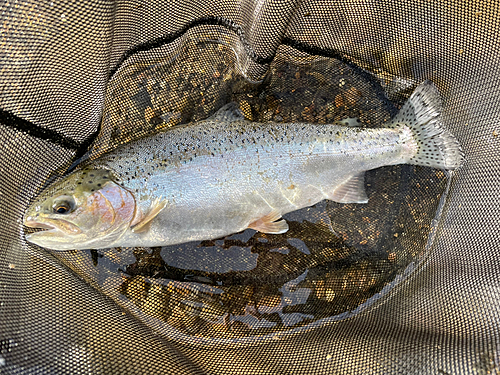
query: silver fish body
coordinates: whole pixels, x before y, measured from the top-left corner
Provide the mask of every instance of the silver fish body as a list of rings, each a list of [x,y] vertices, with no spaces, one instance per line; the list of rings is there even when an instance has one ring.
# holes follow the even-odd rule
[[[151,137],[123,148],[115,155],[106,157],[97,163],[97,167],[113,170],[126,188],[134,194],[137,203],[145,213],[154,198],[166,199],[167,205],[152,222],[148,233],[134,233],[131,229],[120,240],[121,246],[156,246],[219,237],[244,230],[253,222],[275,211],[281,215],[316,203],[326,198],[343,202],[367,202],[360,173],[380,166],[403,163],[415,152],[402,143],[405,128],[395,129],[363,130],[331,125],[289,124],[268,124],[264,126],[244,121],[237,121],[227,124],[211,120]],[[355,178],[354,186],[342,198],[336,190],[348,180]]]
[[[383,128],[365,129],[337,124],[322,125],[302,123],[285,124],[277,123],[256,123],[245,120],[232,104],[226,106],[210,119],[174,129],[129,143],[97,159],[74,173],[108,173],[117,186],[133,196],[135,203],[135,213],[125,229],[120,229],[120,233],[92,242],[92,248],[123,246],[162,246],[192,241],[217,238],[251,228],[270,233],[284,233],[288,228],[281,215],[328,199],[342,203],[367,203],[364,187],[364,172],[383,166],[408,163],[446,169],[455,169],[461,164],[462,156],[458,141],[439,124],[439,96],[433,84],[425,83],[420,85],[398,115]],[[27,240],[53,249],[88,248],[89,242],[82,245],[71,241],[71,234],[59,245],[44,243],[43,232],[37,232]],[[29,225],[40,221],[41,215],[27,215],[25,221]],[[99,231],[97,227],[88,234],[98,239]],[[65,197],[73,192],[64,191]]]

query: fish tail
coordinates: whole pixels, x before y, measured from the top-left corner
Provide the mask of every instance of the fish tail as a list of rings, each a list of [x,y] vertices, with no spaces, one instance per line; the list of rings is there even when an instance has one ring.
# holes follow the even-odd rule
[[[463,162],[464,156],[459,143],[455,137],[447,130],[442,125],[440,119],[442,106],[439,91],[431,81],[425,81],[417,87],[409,99],[403,106],[397,116],[389,122],[389,127],[397,127],[404,125],[410,128],[413,134],[413,139],[417,144],[417,152],[405,163],[416,165],[427,166],[442,169],[451,170],[459,168]]]

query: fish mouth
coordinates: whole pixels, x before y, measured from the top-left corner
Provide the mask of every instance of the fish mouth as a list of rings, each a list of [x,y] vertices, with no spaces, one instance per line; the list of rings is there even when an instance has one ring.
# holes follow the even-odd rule
[[[67,235],[77,235],[82,233],[82,230],[76,225],[68,221],[59,219],[57,220],[47,219],[42,222],[34,220],[31,218],[27,218],[24,222],[24,226],[31,228],[42,229],[32,234],[42,234],[49,233],[54,234],[57,232]]]
[[[30,233],[25,233],[25,237],[26,241],[44,248],[59,250],[67,250],[74,249],[73,243],[78,236],[74,236],[83,232],[75,225],[63,220],[52,220],[48,219],[43,221],[44,222],[33,220],[32,218],[28,218],[24,221],[24,225],[28,228],[32,228],[35,230]]]
[[[41,229],[50,230],[55,229],[57,228],[53,225],[47,223],[43,223],[31,220],[28,220],[24,222],[24,225],[31,228]]]

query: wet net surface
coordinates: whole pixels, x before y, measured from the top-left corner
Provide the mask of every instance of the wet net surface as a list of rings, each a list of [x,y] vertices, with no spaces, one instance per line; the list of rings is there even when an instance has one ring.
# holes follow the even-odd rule
[[[431,228],[438,220],[437,208],[446,185],[446,178],[442,171],[410,166],[382,168],[368,173],[366,183],[370,200],[367,205],[326,202],[286,215],[291,230],[282,235],[267,235],[250,230],[221,239],[150,249],[117,248],[106,251],[90,251],[64,256],[76,270],[101,286],[103,291],[169,337],[185,342],[193,339],[208,344],[228,342],[233,344],[259,342],[286,332],[331,320],[339,320],[350,317],[387,293],[408,267],[415,268],[427,252]],[[248,120],[258,121],[327,123],[357,117],[362,127],[381,127],[398,109],[388,99],[378,81],[357,66],[329,58],[295,57],[278,53],[262,83],[252,84],[236,70],[234,52],[224,44],[196,41],[185,42],[175,61],[157,59],[153,65],[135,64],[121,72],[123,79],[110,87],[107,97],[109,103],[99,138],[89,157],[93,159],[114,146],[188,122],[205,119],[230,100],[237,103]]]
[[[489,36],[497,29],[493,9],[476,5],[415,3],[412,7],[355,3],[337,4],[303,4],[299,6],[241,3],[235,8],[226,3],[209,11],[181,6],[173,12],[183,16],[167,26],[159,26],[158,14],[167,10],[141,4],[111,8],[77,7],[6,6],[9,14],[25,15],[22,21],[9,18],[11,51],[3,55],[2,118],[2,228],[0,324],[0,368],[8,373],[136,373],[329,373],[334,370],[340,373],[491,373],[498,370],[498,277],[495,194],[499,138],[495,114],[498,107],[497,71],[491,54],[499,48]],[[461,140],[468,164],[452,179],[437,170],[411,166],[386,167],[366,173],[368,205],[325,203],[286,215],[291,230],[283,235],[267,235],[250,230],[221,239],[159,248],[117,248],[93,251],[51,252],[25,244],[20,220],[29,202],[52,176],[68,169],[80,157],[93,159],[136,138],[209,117],[225,103],[236,102],[247,119],[254,121],[329,123],[349,117],[359,118],[363,127],[374,128],[389,120],[422,79],[433,79],[443,95],[445,124]],[[73,56],[61,45],[75,46],[91,34],[99,41],[100,54],[93,54],[90,46]],[[25,51],[18,30],[30,33],[34,42]],[[110,37],[106,14],[115,15],[115,41]],[[136,23],[139,16],[147,19],[142,28]],[[242,15],[253,13],[253,20],[242,21]]]

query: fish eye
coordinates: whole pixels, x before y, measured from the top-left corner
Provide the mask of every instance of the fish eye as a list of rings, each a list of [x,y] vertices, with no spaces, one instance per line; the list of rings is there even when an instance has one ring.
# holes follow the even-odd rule
[[[70,211],[70,207],[66,205],[61,204],[54,207],[54,213],[60,214],[64,214]]]
[[[66,214],[70,212],[74,209],[74,204],[72,200],[68,199],[67,195],[64,199],[57,199],[54,203],[52,209],[54,214]]]

